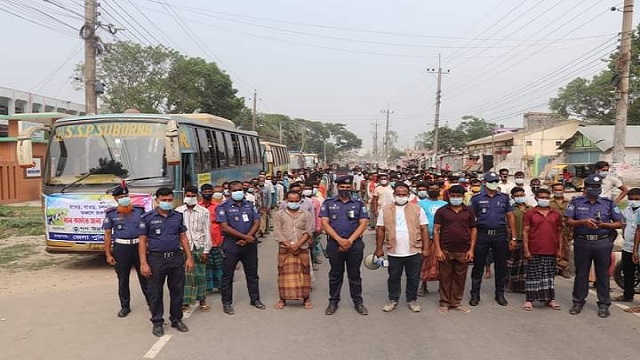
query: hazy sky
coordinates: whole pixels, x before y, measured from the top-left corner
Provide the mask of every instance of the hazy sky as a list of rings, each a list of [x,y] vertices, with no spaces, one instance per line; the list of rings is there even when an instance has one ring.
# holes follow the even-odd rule
[[[373,121],[378,120],[382,132],[384,116],[379,112],[388,105],[392,111],[390,129],[398,132],[401,146],[413,146],[415,135],[433,128],[436,77],[427,71],[438,66],[438,53],[442,53],[442,68],[451,72],[443,77],[442,125],[456,126],[463,114],[473,114],[510,127],[521,126],[523,111],[546,111],[548,99],[556,94],[558,89],[576,76],[592,76],[607,65],[600,60],[616,49],[623,13],[609,11],[610,6],[621,6],[621,1],[581,0],[470,0],[449,1],[411,0],[381,1],[377,0],[271,1],[243,0],[99,0],[102,24],[112,23],[127,30],[117,33],[118,38],[145,43],[161,42],[186,54],[218,62],[219,66],[230,73],[241,96],[251,97],[254,87],[259,93],[258,111],[286,114],[293,117],[344,123],[370,147],[372,143]],[[83,48],[77,33],[83,11],[81,0],[0,0],[0,30],[4,34],[0,73],[0,85],[83,103],[83,93],[74,90],[70,80],[74,65],[83,59]],[[107,42],[116,39],[104,30],[98,34]],[[185,21],[180,27],[175,20]]]

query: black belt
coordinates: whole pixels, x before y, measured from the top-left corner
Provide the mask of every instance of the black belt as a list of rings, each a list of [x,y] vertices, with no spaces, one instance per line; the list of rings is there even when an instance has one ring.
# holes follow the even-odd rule
[[[479,234],[486,235],[502,235],[507,233],[506,228],[486,228],[478,227],[477,229]]]
[[[606,239],[610,239],[611,237],[610,235],[604,234],[601,234],[597,235],[576,235],[576,238],[582,240],[594,241]]]
[[[177,250],[175,251],[167,252],[163,252],[149,251],[149,255],[157,257],[169,258],[173,258],[171,257],[182,255],[182,251],[181,250]]]

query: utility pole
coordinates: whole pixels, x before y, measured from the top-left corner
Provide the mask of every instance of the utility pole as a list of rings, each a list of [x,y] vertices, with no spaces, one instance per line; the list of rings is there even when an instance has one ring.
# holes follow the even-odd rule
[[[381,110],[382,113],[386,115],[386,125],[385,134],[383,144],[383,164],[385,164],[385,167],[388,167],[388,163],[390,152],[389,129],[389,120],[390,114],[393,114],[394,112],[389,110],[389,106],[387,103],[387,107],[386,110]]]
[[[438,58],[438,66],[437,70],[433,69],[428,70],[428,73],[437,74],[437,81],[436,102],[434,124],[433,149],[433,154],[434,158],[433,163],[435,167],[435,165],[438,157],[437,156],[439,145],[439,126],[440,114],[441,96],[442,76],[443,74],[441,64],[441,57],[439,53]],[[446,74],[450,73],[450,70],[446,70]]]
[[[631,45],[633,26],[633,0],[624,0],[623,11],[623,20],[621,38],[621,45],[617,65],[617,76],[619,80],[617,92],[617,96],[616,117],[614,131],[612,159],[613,166],[615,171],[616,164],[621,164],[625,162],[626,130],[628,111],[631,50]],[[618,10],[614,8],[611,10]]]
[[[280,120],[279,123],[279,143],[282,144],[283,140],[282,124],[282,120]]]
[[[96,37],[95,33],[96,27],[96,0],[85,0],[85,23],[81,30],[81,36],[85,43],[84,81],[85,89],[85,109],[87,114],[97,114],[96,72]]]
[[[377,119],[374,123],[374,129],[373,148],[373,152],[374,162],[378,163],[378,123]]]
[[[254,90],[253,103],[252,125],[252,130],[255,131],[256,131],[257,121],[257,90]]]

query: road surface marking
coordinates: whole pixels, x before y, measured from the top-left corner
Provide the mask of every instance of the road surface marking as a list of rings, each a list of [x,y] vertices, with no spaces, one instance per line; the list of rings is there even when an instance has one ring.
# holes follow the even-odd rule
[[[622,304],[614,303],[612,304],[624,310],[628,309],[629,307],[629,306]],[[590,289],[589,292],[594,295],[597,296],[597,292],[594,290]],[[639,317],[640,317],[640,313],[629,313]]]
[[[157,355],[169,341],[174,335],[168,334],[169,335],[164,335],[158,339],[146,353],[143,357],[143,359],[154,359]],[[189,318],[194,311],[199,307],[199,302],[197,305],[193,306],[186,310],[183,314],[183,318],[185,319]]]

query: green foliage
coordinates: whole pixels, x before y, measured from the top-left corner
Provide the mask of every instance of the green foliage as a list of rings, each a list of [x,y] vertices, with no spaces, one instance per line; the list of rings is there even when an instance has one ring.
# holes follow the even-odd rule
[[[43,235],[45,232],[44,220],[41,208],[37,207],[20,207],[0,206],[0,239],[20,236],[39,235]]]
[[[445,126],[439,128],[438,141],[438,152],[449,152],[462,150],[467,142],[471,141],[491,135],[493,130],[497,125],[493,123],[489,123],[484,119],[469,115],[462,116],[463,121],[454,129]],[[433,145],[434,129],[433,131],[420,133],[416,137],[416,145],[421,148],[432,149]]]
[[[615,101],[616,84],[619,78],[616,70],[620,53],[616,52],[608,58],[608,68],[602,71],[590,79],[579,77],[572,80],[565,86],[559,89],[557,97],[550,99],[549,106],[551,110],[567,117],[575,117],[592,124],[613,124],[615,117],[616,99]],[[640,87],[640,38],[636,30],[632,36],[630,90],[628,117],[628,125],[640,125],[640,103],[637,94]]]

